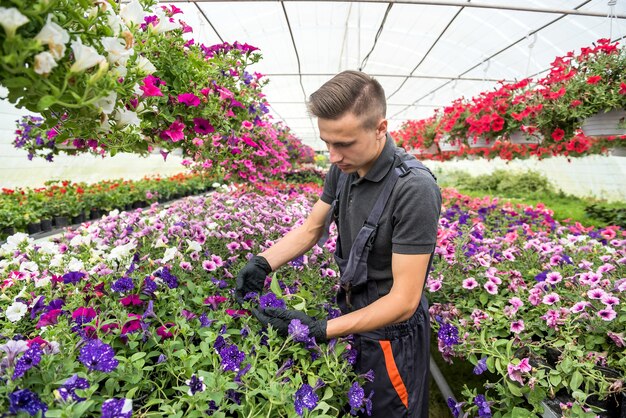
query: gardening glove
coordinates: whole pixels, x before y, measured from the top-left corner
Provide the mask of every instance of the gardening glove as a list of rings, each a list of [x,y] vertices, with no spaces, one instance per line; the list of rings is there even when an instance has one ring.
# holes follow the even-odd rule
[[[253,292],[260,293],[263,288],[266,276],[273,270],[265,258],[255,254],[239,272],[236,279],[235,297],[238,303],[242,304],[247,293]]]
[[[252,314],[265,326],[270,325],[277,330],[279,334],[285,337],[289,334],[289,326],[292,320],[296,319],[308,327],[309,331],[308,336],[314,337],[317,342],[327,342],[327,319],[318,319],[308,316],[304,312],[296,310],[289,310],[278,308],[266,308],[260,310],[252,309]],[[301,335],[297,329],[292,329],[292,335],[295,341],[304,342],[307,340],[307,335]]]

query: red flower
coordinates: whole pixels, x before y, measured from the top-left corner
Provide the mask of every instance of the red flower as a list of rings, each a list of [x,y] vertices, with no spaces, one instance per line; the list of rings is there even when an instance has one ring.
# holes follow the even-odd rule
[[[587,84],[594,85],[592,84],[596,84],[603,79],[602,78],[602,77],[597,75],[595,76],[591,76],[587,78]]]
[[[573,108],[578,106],[582,104],[582,101],[578,100],[572,100],[570,104],[571,107]]]
[[[556,128],[552,133],[551,135],[554,140],[558,142],[564,139],[565,134],[564,130],[560,128]]]
[[[622,82],[620,85],[619,94],[624,95],[626,95],[626,83]]]

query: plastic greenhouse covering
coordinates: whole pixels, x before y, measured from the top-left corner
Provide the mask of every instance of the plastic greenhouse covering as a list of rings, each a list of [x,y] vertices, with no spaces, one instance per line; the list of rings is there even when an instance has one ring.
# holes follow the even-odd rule
[[[469,97],[496,87],[498,81],[511,81],[544,75],[554,58],[589,45],[601,38],[622,39],[626,34],[626,2],[611,0],[574,1],[568,0],[409,1],[380,1],[201,1],[172,3],[184,11],[184,20],[195,29],[189,36],[208,45],[221,42],[246,42],[260,49],[264,58],[251,69],[267,75],[271,81],[264,89],[275,117],[283,120],[303,142],[317,149],[323,149],[315,122],[306,112],[305,99],[334,74],[345,69],[360,69],[378,79],[385,89],[388,101],[388,115],[391,129],[398,129],[404,120],[425,118],[458,97]]]

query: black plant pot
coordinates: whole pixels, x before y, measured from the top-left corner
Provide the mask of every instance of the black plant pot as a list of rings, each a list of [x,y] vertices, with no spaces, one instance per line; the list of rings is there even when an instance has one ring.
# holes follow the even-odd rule
[[[71,220],[72,222],[72,224],[79,224],[85,221],[85,215],[82,211],[79,215],[75,216],[73,216]]]
[[[103,212],[97,209],[91,209],[89,213],[89,217],[92,221],[93,220],[101,218]]]
[[[145,207],[144,202],[140,201],[135,201],[137,202],[133,202],[132,207],[134,209]]]
[[[45,219],[41,220],[41,229],[44,233],[45,232],[52,230],[53,225],[52,227],[53,220],[51,219]]]
[[[11,226],[12,227],[6,227],[2,229],[0,235],[4,235],[9,236],[15,234],[15,228]]]
[[[69,225],[69,220],[67,216],[55,216],[54,219],[54,223],[55,227],[60,228],[65,227]]]
[[[32,222],[28,224],[27,225],[27,230],[29,234],[35,234],[41,232],[41,223],[39,222]]]
[[[132,204],[128,203],[130,204],[126,204],[123,209],[127,211],[129,211],[133,209],[133,204]]]

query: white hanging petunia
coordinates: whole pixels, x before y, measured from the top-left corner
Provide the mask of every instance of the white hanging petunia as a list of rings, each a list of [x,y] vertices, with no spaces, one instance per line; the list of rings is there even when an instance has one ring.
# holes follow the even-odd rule
[[[19,271],[24,273],[28,272],[29,273],[34,273],[39,272],[39,267],[36,262],[30,261],[25,261],[20,264]]]
[[[5,314],[8,320],[12,322],[17,322],[26,314],[28,306],[21,302],[17,301],[10,305],[6,310]]]
[[[43,75],[47,75],[58,65],[56,62],[54,56],[49,52],[45,51],[38,54],[34,57],[34,71],[38,74]]]
[[[128,58],[134,54],[133,48],[126,49],[126,42],[124,39],[115,37],[103,37],[101,40],[102,45],[107,53],[107,59],[111,65],[121,61],[124,63],[128,60]]]
[[[180,28],[180,24],[176,23],[176,21],[170,21],[170,17],[166,15],[162,9],[159,9],[154,12],[158,16],[159,23],[155,26],[150,25],[153,32],[159,34],[163,33]]]
[[[95,48],[82,44],[81,38],[78,38],[70,43],[75,59],[75,63],[71,67],[69,72],[82,72],[97,65],[106,60],[106,58],[98,53]]]
[[[193,251],[198,252],[202,251],[202,245],[196,241],[190,240],[188,239],[186,240],[189,246],[189,250]]]
[[[0,7],[0,24],[4,29],[8,39],[14,36],[17,29],[21,26],[29,22],[29,19],[18,10],[17,8],[13,7],[10,8]]]
[[[107,115],[111,114],[115,108],[115,106],[117,99],[117,93],[114,91],[107,96],[97,100],[94,104],[96,108],[97,108],[103,113]]]
[[[122,30],[126,29],[121,17],[112,10],[107,10],[107,22],[108,26],[112,29],[114,36],[118,36]]]
[[[118,109],[115,115],[115,120],[117,121],[117,125],[121,127],[128,126],[128,125],[135,126],[139,126],[141,121],[138,117],[136,112],[126,109]]]
[[[80,271],[84,269],[84,263],[76,258],[72,257],[69,262],[67,266],[67,270],[70,271]]]
[[[124,7],[121,10],[119,15],[129,27],[132,24],[138,25],[144,22],[144,18],[147,14],[138,0],[133,0]]]
[[[140,71],[141,73],[146,74],[151,74],[157,71],[156,67],[148,60],[148,59],[143,56],[140,55],[137,60],[137,67]],[[144,92],[140,91],[140,95]]]
[[[47,22],[34,39],[48,45],[51,53],[55,60],[60,60],[65,55],[66,44],[70,41],[70,37],[67,31],[51,20],[52,14],[49,14],[47,18]]]
[[[131,241],[126,244],[115,247],[106,257],[106,259],[111,260],[117,260],[126,258],[130,256],[132,250],[136,249],[137,242]]]

